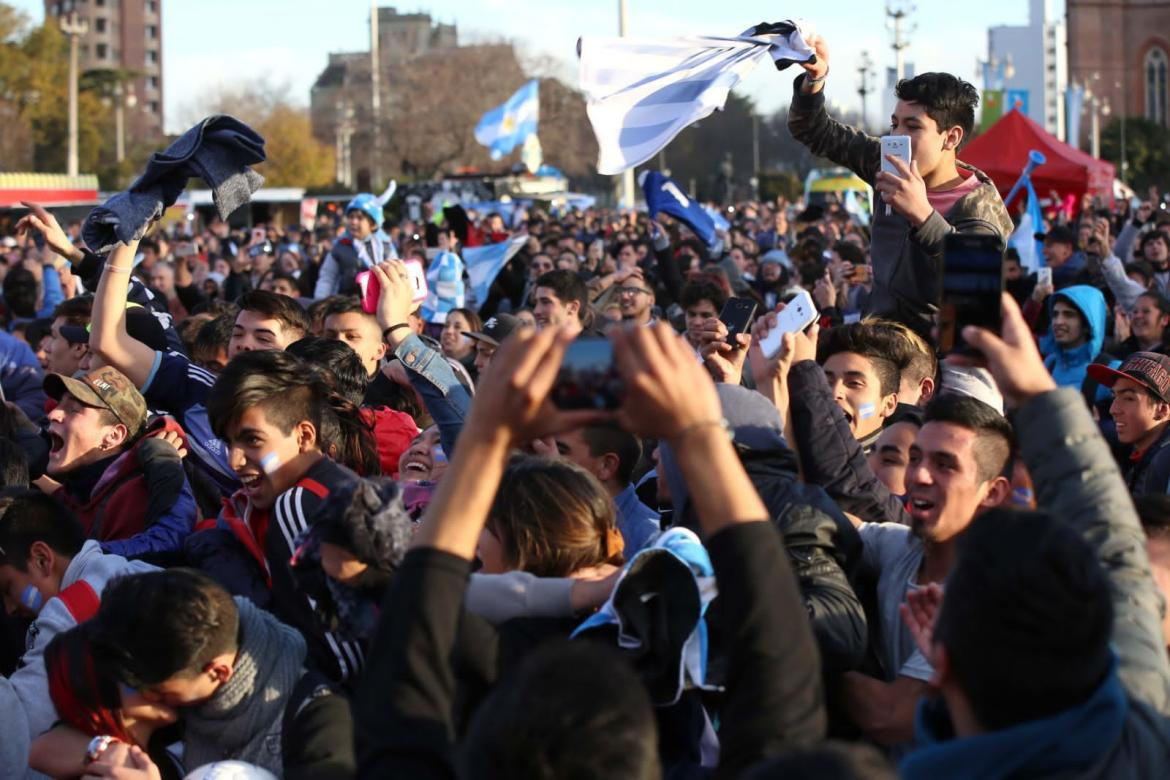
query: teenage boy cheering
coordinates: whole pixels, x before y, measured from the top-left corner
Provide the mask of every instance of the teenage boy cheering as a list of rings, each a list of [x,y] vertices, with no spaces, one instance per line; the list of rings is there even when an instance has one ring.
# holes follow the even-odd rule
[[[874,287],[866,311],[904,322],[920,332],[928,333],[937,304],[939,275],[945,236],[953,232],[997,235],[1002,250],[1013,225],[993,182],[984,174],[956,159],[957,151],[972,132],[978,93],[972,85],[946,73],[923,73],[896,86],[897,102],[891,121],[890,134],[910,136],[912,164],[889,158],[899,175],[881,172],[880,140],[831,119],[825,111],[824,83],[829,73],[829,51],[823,38],[814,35],[810,42],[816,49],[815,63],[802,65],[806,72],[797,77],[788,122],[793,136],[816,154],[848,167],[876,189],[885,205],[876,208],[871,226]]]
[[[1103,364],[1089,365],[1089,377],[1112,389],[1114,396],[1110,409],[1116,428],[1118,441],[1130,448],[1129,457],[1122,467],[1127,486],[1135,498],[1144,494],[1170,494],[1170,378],[1170,357],[1152,352],[1137,352],[1129,357],[1115,370]]]

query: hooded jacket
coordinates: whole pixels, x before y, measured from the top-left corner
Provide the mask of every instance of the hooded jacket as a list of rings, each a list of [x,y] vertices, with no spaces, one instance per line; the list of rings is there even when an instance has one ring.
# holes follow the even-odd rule
[[[810,619],[826,673],[854,668],[864,655],[867,641],[867,625],[864,610],[852,587],[849,575],[856,571],[861,561],[861,540],[855,528],[821,487],[799,482],[796,457],[782,437],[778,411],[762,395],[738,386],[719,384],[718,389],[725,417],[732,428],[741,461],[782,536]],[[679,465],[668,445],[661,443],[659,452],[662,477],[667,481],[674,506],[674,523],[698,532],[698,524]]]
[[[865,312],[903,322],[920,333],[929,334],[937,307],[940,290],[940,274],[945,238],[952,233],[992,235],[998,237],[1001,251],[1013,229],[1011,220],[994,183],[985,174],[959,161],[958,168],[977,177],[981,184],[962,197],[944,214],[934,213],[918,228],[912,228],[906,218],[896,212],[887,213],[885,208],[875,208],[871,224],[874,285]],[[801,92],[804,74],[796,79],[787,125],[793,136],[815,154],[847,167],[872,186],[880,169],[881,151],[880,140],[831,119],[825,111],[825,91],[807,95]]]
[[[1056,301],[1063,301],[1072,305],[1082,314],[1088,326],[1090,336],[1084,344],[1067,350],[1056,345],[1051,324],[1048,333],[1048,341],[1054,345],[1045,358],[1045,364],[1059,386],[1080,389],[1085,379],[1087,367],[1101,352],[1105,336],[1106,306],[1104,296],[1097,288],[1085,285],[1075,285],[1062,290],[1051,297],[1049,308],[1050,315]]]

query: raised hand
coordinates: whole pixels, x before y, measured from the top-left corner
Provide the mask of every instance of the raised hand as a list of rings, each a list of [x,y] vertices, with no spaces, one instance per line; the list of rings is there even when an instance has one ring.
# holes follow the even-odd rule
[[[928,661],[932,662],[934,653],[933,630],[943,601],[943,588],[937,583],[931,583],[925,586],[907,593],[906,602],[899,606],[899,611],[903,621],[908,628],[918,649]]]
[[[700,354],[716,383],[737,384],[741,381],[743,367],[752,338],[749,334],[736,334],[737,347],[727,343],[728,331],[725,324],[717,318],[710,318],[704,324],[700,336]]]
[[[1036,396],[1056,389],[1056,383],[1044,364],[1032,334],[1015,301],[1009,293],[1003,293],[1001,306],[1003,314],[1002,335],[997,335],[985,329],[972,326],[964,327],[963,336],[967,343],[981,352],[987,360],[988,367],[1005,399],[1014,407],[1018,407]]]
[[[916,161],[908,165],[901,159],[893,155],[886,155],[886,159],[898,170],[898,174],[894,175],[880,170],[875,178],[874,188],[881,194],[883,201],[904,217],[916,228],[922,225],[934,211],[927,198],[927,192],[924,180],[919,173]]]
[[[22,205],[28,208],[30,212],[19,220],[15,227],[18,234],[27,235],[30,230],[35,230],[43,236],[46,245],[57,254],[72,262],[80,262],[84,257],[82,250],[72,244],[54,216],[38,203],[22,201]]]

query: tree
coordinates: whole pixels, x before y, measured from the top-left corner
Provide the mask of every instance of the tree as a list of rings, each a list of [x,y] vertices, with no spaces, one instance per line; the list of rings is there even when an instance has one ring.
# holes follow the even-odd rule
[[[1151,186],[1165,187],[1170,180],[1170,129],[1144,118],[1126,118],[1126,158],[1128,169],[1124,178],[1135,191],[1144,192]],[[1104,130],[1101,137],[1101,149],[1103,158],[1114,162],[1117,167],[1117,175],[1122,178],[1121,161],[1121,121],[1115,118]]]
[[[334,149],[313,137],[307,108],[295,105],[290,99],[288,83],[275,83],[266,74],[249,80],[245,85],[233,88],[217,87],[210,89],[182,110],[181,116],[192,125],[209,114],[229,114],[248,124],[264,138],[268,161],[255,167],[265,177],[267,185],[313,188],[327,186],[334,181]]]

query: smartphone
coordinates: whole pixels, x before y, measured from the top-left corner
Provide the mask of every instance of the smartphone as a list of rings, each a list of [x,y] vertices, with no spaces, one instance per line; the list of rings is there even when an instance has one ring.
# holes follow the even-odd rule
[[[811,296],[807,291],[801,290],[777,315],[777,325],[758,343],[766,358],[770,359],[776,355],[782,345],[782,338],[784,334],[802,331],[814,323],[819,315]]]
[[[1053,282],[1053,272],[1051,267],[1044,266],[1046,267],[1039,268],[1037,272],[1037,285],[1043,285],[1052,286]]]
[[[880,140],[881,155],[880,170],[901,178],[903,174],[887,159],[887,155],[891,155],[902,160],[908,167],[911,163],[911,140],[909,136],[902,135],[883,136]],[[886,216],[891,214],[890,204],[886,204]]]
[[[728,299],[718,317],[728,329],[726,342],[732,346],[738,347],[737,334],[749,332],[757,307],[756,301],[746,298],[733,298]]]
[[[962,339],[962,331],[968,324],[999,332],[1002,320],[1001,297],[1004,288],[1003,267],[1003,250],[998,237],[990,235],[949,234],[945,239],[939,329],[939,342],[942,353],[979,354]]]
[[[551,394],[552,402],[559,408],[569,410],[593,409],[598,410],[611,410],[620,407],[622,392],[622,382],[614,363],[611,343],[607,339],[579,338],[568,346],[567,350]]]
[[[378,301],[381,291],[380,283],[376,275],[371,271],[362,271],[356,275],[355,280],[359,287],[362,308],[365,313],[372,314],[376,313]],[[428,290],[425,272],[420,261],[416,259],[404,261],[412,291],[412,303],[417,304],[425,300],[428,294]]]

